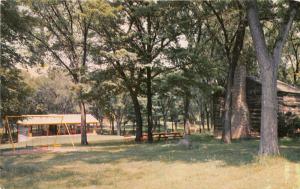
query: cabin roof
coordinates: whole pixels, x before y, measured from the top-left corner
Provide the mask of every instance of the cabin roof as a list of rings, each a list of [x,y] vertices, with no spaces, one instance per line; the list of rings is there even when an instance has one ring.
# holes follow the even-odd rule
[[[41,125],[51,125],[70,124],[80,124],[81,122],[81,115],[79,114],[49,114],[45,115],[22,115],[23,119],[18,121],[17,124],[20,125],[24,126]],[[91,114],[86,114],[86,123],[89,124],[95,124],[100,122]]]
[[[300,94],[300,89],[297,87],[295,87],[291,85],[286,83],[279,80],[277,80],[277,90],[281,92],[292,93]],[[247,80],[250,80],[255,82],[261,85],[261,81],[257,78],[255,77],[249,76],[248,75]]]

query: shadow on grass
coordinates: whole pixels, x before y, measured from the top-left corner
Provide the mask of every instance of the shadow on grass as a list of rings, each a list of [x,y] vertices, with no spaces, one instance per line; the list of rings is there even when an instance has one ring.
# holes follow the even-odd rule
[[[191,150],[177,145],[178,140],[163,142],[158,142],[151,144],[116,143],[116,142],[102,144],[93,144],[93,149],[89,151],[82,151],[57,154],[50,160],[56,162],[63,162],[71,160],[74,161],[81,161],[92,164],[111,163],[117,162],[122,160],[131,161],[151,161],[174,162],[178,161],[192,163],[200,162],[219,161],[224,162],[224,166],[239,166],[252,163],[256,161],[259,143],[259,140],[244,140],[234,141],[230,144],[225,145],[212,137],[208,136],[195,135],[190,138],[192,138],[193,146]],[[295,162],[300,162],[300,144],[299,139],[284,139],[280,141],[281,151],[281,156],[290,161]],[[97,147],[101,147],[101,150],[98,150]]]
[[[48,158],[42,158],[45,154],[35,154],[22,156],[13,156],[5,158],[5,160],[1,162],[2,170],[0,170],[0,177],[7,179],[8,184],[13,177],[23,177],[22,185],[7,185],[6,188],[36,188],[41,181],[54,181],[58,179],[63,179],[76,180],[76,187],[83,186],[86,184],[99,184],[102,180],[78,180],[78,173],[66,170],[60,170],[58,174],[52,168],[55,166],[65,165],[69,163],[76,164],[76,162],[84,162],[90,164],[117,163],[121,161],[158,161],[166,163],[183,162],[190,163],[194,163],[214,161],[221,161],[223,166],[239,166],[254,163],[256,160],[259,142],[258,140],[245,140],[235,141],[231,144],[226,145],[210,136],[196,135],[191,136],[193,146],[191,150],[177,145],[178,141],[156,142],[152,144],[135,144],[131,142],[127,143],[121,142],[96,143],[89,145],[89,150],[63,153],[54,153]],[[289,139],[287,138],[280,141],[281,151],[281,156],[292,162],[300,162],[300,139]],[[36,183],[32,183],[32,178],[28,180],[27,176],[35,178]]]
[[[233,141],[233,144],[223,145],[220,141],[208,136],[203,136],[195,135],[197,136],[192,136],[193,146],[190,150],[177,145],[177,141],[162,142],[151,144],[134,144],[114,143],[93,145],[94,149],[90,151],[78,152],[71,152],[62,154],[58,154],[53,157],[52,161],[67,161],[71,159],[74,161],[81,161],[92,164],[111,163],[117,162],[122,160],[131,161],[153,161],[172,162],[179,161],[192,163],[199,162],[220,161],[224,162],[224,166],[228,165],[231,166],[238,166],[252,163],[256,160],[259,142],[258,140],[247,140]],[[293,140],[283,140],[281,150],[282,156],[290,161],[296,162],[300,162],[300,145],[297,146],[297,141]],[[101,146],[101,150],[97,150],[97,146]]]

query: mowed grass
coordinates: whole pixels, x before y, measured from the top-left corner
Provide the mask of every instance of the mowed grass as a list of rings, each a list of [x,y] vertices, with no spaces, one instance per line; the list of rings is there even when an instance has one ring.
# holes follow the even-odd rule
[[[220,189],[251,189],[255,188],[264,189],[300,189],[300,139],[284,139],[280,140],[281,152],[281,157],[258,159],[257,154],[259,140],[251,140],[236,141],[228,145],[223,144],[218,140],[206,135],[192,135],[193,146],[192,150],[178,145],[176,140],[151,144],[138,144],[118,142],[95,144],[85,147],[79,147],[81,151],[60,153],[50,153],[0,157],[0,188],[98,188],[105,189],[109,188],[136,189],[175,188]]]

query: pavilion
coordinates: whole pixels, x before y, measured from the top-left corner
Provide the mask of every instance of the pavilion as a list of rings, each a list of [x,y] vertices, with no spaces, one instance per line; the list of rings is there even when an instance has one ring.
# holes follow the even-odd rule
[[[28,137],[37,136],[64,135],[65,134],[81,134],[81,114],[48,114],[46,115],[24,115],[20,116],[21,119],[16,122],[18,132],[18,136],[21,135]],[[91,114],[86,114],[86,118],[87,130],[88,133],[92,132],[96,133],[96,129],[99,125],[99,121]]]

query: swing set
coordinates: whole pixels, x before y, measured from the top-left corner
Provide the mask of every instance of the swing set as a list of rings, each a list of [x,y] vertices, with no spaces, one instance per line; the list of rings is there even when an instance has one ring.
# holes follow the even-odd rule
[[[47,145],[45,146],[49,147],[50,146],[48,141],[49,133],[49,129],[51,125],[56,125],[57,130],[55,138],[52,144],[53,147],[58,147],[61,145],[57,144],[57,138],[60,133],[61,135],[61,128],[64,127],[69,135],[70,141],[74,149],[75,147],[68,125],[63,121],[65,116],[61,115],[23,115],[19,116],[5,116],[4,123],[4,129],[2,129],[2,133],[0,133],[0,144],[2,141],[2,137],[4,136],[4,132],[8,133],[8,139],[14,153],[18,144],[18,143],[15,144],[12,129],[14,132],[14,125],[10,123],[14,120],[17,126],[17,143],[18,141],[19,135],[23,134],[26,135],[30,138],[32,143],[32,147],[36,145],[33,144],[33,140],[31,137],[32,135],[32,127],[39,126],[43,125],[42,126],[46,127],[47,131]],[[35,119],[40,120],[39,122],[35,123],[27,123],[25,122],[31,119]],[[21,133],[20,132],[19,126],[23,128],[24,132],[24,128],[29,132]],[[44,140],[41,136],[40,140]],[[27,141],[29,140],[26,140],[26,148],[27,146]],[[29,131],[30,128],[30,133]],[[40,142],[41,145],[41,141]]]

